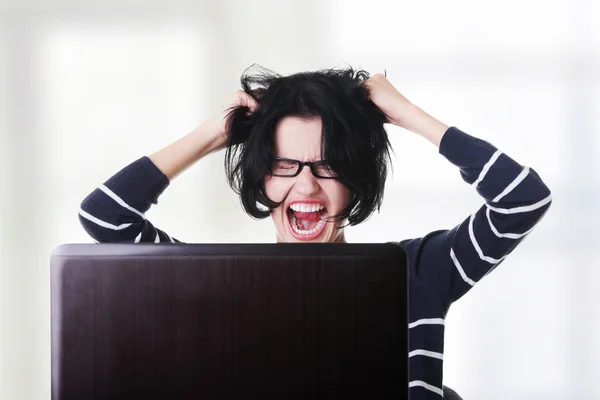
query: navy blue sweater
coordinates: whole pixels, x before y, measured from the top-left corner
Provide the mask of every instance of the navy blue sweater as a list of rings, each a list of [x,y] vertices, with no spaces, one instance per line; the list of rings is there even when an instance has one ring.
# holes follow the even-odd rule
[[[451,126],[442,138],[438,152],[459,169],[462,179],[473,187],[486,202],[454,228],[433,231],[422,237],[399,240],[406,250],[409,258],[410,325],[409,382],[411,399],[439,399],[443,397],[443,362],[445,318],[451,304],[462,296],[503,261],[530,232],[545,214],[551,203],[551,193],[536,171],[518,163],[486,141],[477,138]],[[146,157],[142,157],[124,168],[87,196],[80,205],[79,218],[85,230],[98,242],[180,242],[155,226],[144,215],[169,185],[169,179]]]

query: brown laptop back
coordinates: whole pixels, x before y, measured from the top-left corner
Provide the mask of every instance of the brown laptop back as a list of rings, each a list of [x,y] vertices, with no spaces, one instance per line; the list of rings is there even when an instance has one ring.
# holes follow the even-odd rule
[[[134,244],[62,245],[51,256],[52,332],[52,396],[53,400],[145,399],[314,399],[329,398],[352,399],[408,398],[408,295],[406,254],[399,244]]]

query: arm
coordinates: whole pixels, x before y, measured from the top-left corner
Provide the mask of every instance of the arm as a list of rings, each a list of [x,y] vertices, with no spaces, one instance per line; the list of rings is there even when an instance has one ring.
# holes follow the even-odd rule
[[[502,262],[531,231],[546,213],[552,201],[551,192],[534,169],[521,165],[489,143],[469,135],[453,126],[442,137],[439,153],[460,169],[461,178],[475,188],[485,201],[481,207],[452,229],[434,231],[422,238],[401,241],[407,251],[414,273],[434,286],[449,303],[457,300]]]
[[[191,132],[163,149],[149,156],[144,156],[125,167],[88,195],[81,204],[79,212],[79,220],[86,232],[98,242],[122,242],[126,243],[151,242],[180,242],[156,227],[144,216],[153,204],[157,204],[159,197],[173,179],[190,166],[205,156],[221,149],[226,146],[227,118],[227,110],[206,121]],[[257,106],[253,99],[243,91],[239,91],[234,94],[230,107],[241,105],[247,105],[252,112]]]
[[[206,122],[190,133],[149,157],[144,156],[123,168],[87,196],[80,205],[79,220],[86,232],[98,242],[126,243],[153,242],[178,242],[178,240],[170,237],[167,233],[157,228],[146,218],[145,214],[169,185],[171,180],[189,166],[211,152],[215,149],[213,136]]]
[[[390,122],[421,135],[439,147],[439,153],[460,169],[461,178],[475,188],[486,202],[460,224],[449,230],[437,230],[421,238],[402,241],[410,260],[410,266],[415,275],[431,284],[449,303],[457,300],[486,275],[499,265],[532,230],[546,213],[552,201],[551,192],[534,169],[520,164],[487,142],[467,134],[455,127],[448,127],[406,100],[382,75],[371,84],[372,96],[376,94],[374,102],[386,113]]]

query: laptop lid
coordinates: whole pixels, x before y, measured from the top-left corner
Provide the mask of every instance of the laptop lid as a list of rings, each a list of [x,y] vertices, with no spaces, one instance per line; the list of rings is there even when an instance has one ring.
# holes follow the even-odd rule
[[[408,302],[407,261],[403,248],[397,244],[280,244],[71,244],[58,247],[51,256],[52,396],[54,400],[89,399],[225,399],[388,398],[392,396],[408,397]]]

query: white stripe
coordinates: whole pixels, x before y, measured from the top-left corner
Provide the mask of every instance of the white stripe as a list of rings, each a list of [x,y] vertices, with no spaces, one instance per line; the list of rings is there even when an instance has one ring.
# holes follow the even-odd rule
[[[109,229],[116,230],[121,230],[126,228],[132,225],[132,223],[130,223],[122,224],[118,226],[108,223],[97,218],[86,212],[80,208],[79,211],[79,215],[80,215],[86,219],[98,225]]]
[[[141,239],[142,233],[142,231],[140,231],[140,232],[137,236],[134,241],[134,243],[139,243]]]
[[[160,237],[157,229],[156,231],[156,236],[154,242],[155,243],[160,243]]]
[[[102,185],[98,187],[98,188],[110,197],[117,203],[123,207],[135,213],[145,219],[145,215],[139,211],[125,203],[121,198],[108,188],[104,185]]]
[[[415,387],[419,386],[431,391],[443,397],[443,390],[435,386],[429,384],[423,381],[416,380],[414,381],[409,382],[409,388],[411,387]]]
[[[518,239],[525,236],[535,229],[535,226],[533,227],[529,230],[523,233],[502,233],[497,230],[493,223],[491,219],[491,213],[489,208],[486,209],[486,214],[487,218],[490,228],[495,235],[500,238],[517,239]]]
[[[459,273],[465,282],[466,282],[472,286],[474,286],[476,282],[472,280],[467,276],[459,262],[456,257],[452,248],[450,250],[450,255],[453,262]]]
[[[486,276],[494,270],[499,264],[496,264],[485,273],[484,277]]]
[[[530,233],[535,227],[533,227],[529,230],[523,233],[502,233],[497,230],[493,223],[491,219],[490,210],[493,209],[499,212],[507,209],[502,209],[493,207],[486,203],[487,208],[486,211],[486,215],[488,222],[490,228],[495,235],[500,238],[516,239],[520,239]],[[492,202],[497,202],[508,194],[526,178],[530,172],[530,167],[524,167],[520,174],[516,177],[514,181],[504,189],[502,193],[501,193],[492,200]],[[542,206],[546,204],[548,197],[542,201],[544,202]],[[512,212],[509,211],[505,214],[509,214]],[[515,208],[511,210],[514,212]],[[539,204],[540,202],[536,203]]]
[[[174,243],[174,241],[170,235],[168,233],[164,232],[167,236],[170,242],[173,243]]]
[[[414,356],[425,356],[438,359],[443,360],[443,354],[441,353],[426,350],[422,349],[416,349],[418,350],[414,350],[409,353],[409,358],[413,357]]]
[[[511,214],[523,212],[527,212],[535,210],[542,207],[548,203],[552,201],[552,196],[551,194],[544,199],[532,205],[516,207],[507,209],[503,208],[494,207],[485,202],[485,204],[488,208],[494,211],[504,214]]]
[[[469,221],[468,230],[471,241],[473,245],[481,260],[487,261],[492,264],[496,264],[508,255],[506,255],[499,259],[495,259],[491,257],[485,255],[479,245],[475,237],[474,232],[473,223],[475,214],[471,214]]]
[[[529,167],[524,167],[520,174],[497,196],[491,201],[493,202],[497,202],[509,193],[525,179],[529,173]]]
[[[486,276],[494,270],[499,264],[500,263],[498,263],[488,270],[484,276]],[[532,231],[530,229],[530,231],[528,233]]]
[[[502,151],[498,150],[497,150],[488,161],[484,166],[481,171],[479,176],[476,180],[476,181],[471,184],[473,187],[477,187],[480,182],[484,179],[487,173],[491,167],[496,161],[502,153]]]
[[[428,318],[430,319],[424,318],[426,319],[422,319],[409,323],[409,329],[422,325],[444,325],[445,323],[444,319],[442,318]]]

